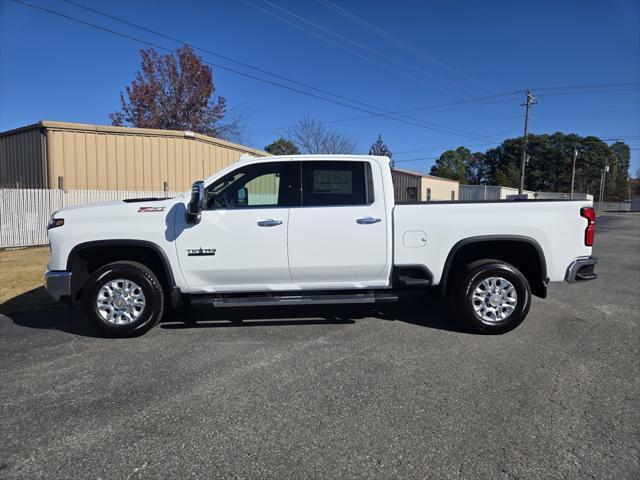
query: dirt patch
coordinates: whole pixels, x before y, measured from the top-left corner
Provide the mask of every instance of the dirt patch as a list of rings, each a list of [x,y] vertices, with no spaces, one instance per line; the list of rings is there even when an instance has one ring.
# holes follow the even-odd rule
[[[0,251],[0,307],[14,298],[11,304],[23,303],[14,301],[19,297],[26,303],[47,301],[43,289],[37,287],[42,287],[44,276],[49,255],[49,247],[28,248],[5,250]],[[24,295],[25,293],[38,291],[38,295]]]

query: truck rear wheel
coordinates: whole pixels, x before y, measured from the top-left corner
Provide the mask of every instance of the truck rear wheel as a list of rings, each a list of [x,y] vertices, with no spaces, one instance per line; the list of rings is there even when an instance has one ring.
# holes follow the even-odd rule
[[[469,264],[454,288],[452,299],[456,310],[463,320],[475,330],[482,333],[495,334],[505,333],[517,327],[527,316],[531,302],[531,293],[529,284],[525,276],[514,266],[499,260],[488,259],[477,261]]]
[[[82,304],[84,312],[91,325],[103,334],[116,337],[128,337],[142,335],[158,323],[164,314],[165,304],[165,297],[162,286],[153,272],[142,264],[130,261],[119,261],[103,266],[92,273],[83,289]]]

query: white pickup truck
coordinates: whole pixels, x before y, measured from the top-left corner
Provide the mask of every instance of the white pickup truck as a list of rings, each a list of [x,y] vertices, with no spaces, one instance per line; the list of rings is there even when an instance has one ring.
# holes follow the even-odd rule
[[[579,282],[596,278],[592,253],[595,213],[589,201],[543,201],[435,202],[396,205],[388,157],[331,155],[256,158],[241,160],[203,181],[196,181],[191,191],[176,198],[132,200],[67,208],[53,213],[49,227],[51,254],[45,279],[47,292],[58,301],[81,302],[89,322],[101,332],[114,336],[138,336],[157,324],[168,310],[192,302],[205,302],[215,307],[339,303],[359,303],[396,300],[399,291],[410,289],[432,289],[451,298],[455,313],[480,332],[499,333],[515,328],[527,316],[532,295],[545,298],[549,281]]]

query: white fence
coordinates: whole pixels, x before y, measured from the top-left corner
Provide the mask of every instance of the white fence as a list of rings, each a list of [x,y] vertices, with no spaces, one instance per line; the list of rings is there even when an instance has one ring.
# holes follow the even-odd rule
[[[0,248],[25,246],[42,245],[48,244],[47,227],[51,214],[57,210],[74,205],[113,201],[134,198],[178,196],[181,192],[145,191],[63,190],[43,189],[0,189]]]
[[[518,189],[500,186],[478,185],[459,185],[459,199],[462,201],[479,201],[508,199],[506,198],[510,195],[514,195],[518,194]],[[525,190],[523,193],[528,194],[530,198],[534,198],[534,192]]]
[[[460,185],[459,190],[459,199],[463,201],[473,201],[494,200],[507,199],[510,195],[514,195],[518,194],[518,189],[500,186],[478,185]],[[527,194],[529,199],[548,200],[570,200],[570,194],[559,192],[537,192],[525,190],[522,192]],[[575,192],[573,198],[575,200],[584,200],[593,201],[593,196],[585,193]]]

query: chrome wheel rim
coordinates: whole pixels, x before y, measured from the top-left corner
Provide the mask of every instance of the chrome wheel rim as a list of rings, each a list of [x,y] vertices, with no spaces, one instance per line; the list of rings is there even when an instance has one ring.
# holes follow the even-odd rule
[[[518,298],[516,290],[514,285],[506,279],[502,277],[487,277],[474,286],[471,300],[471,304],[476,316],[483,321],[493,323],[504,321],[512,315],[517,305]]]
[[[137,320],[144,311],[146,302],[144,293],[141,287],[133,281],[125,279],[115,279],[109,281],[99,288],[96,303],[97,310],[101,318],[107,322],[117,326],[131,324]]]

